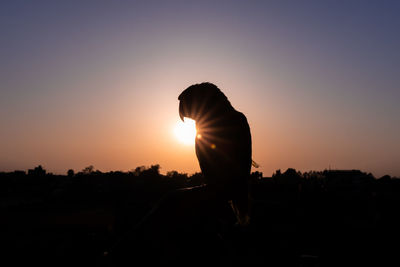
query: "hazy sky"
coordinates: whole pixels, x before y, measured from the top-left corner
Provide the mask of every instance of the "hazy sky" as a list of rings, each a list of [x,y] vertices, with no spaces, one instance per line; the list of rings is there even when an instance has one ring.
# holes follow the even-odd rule
[[[292,167],[302,171],[331,169],[361,169],[378,177],[384,174],[400,176],[400,1],[139,1],[23,1],[13,0],[0,2],[0,170],[28,169],[41,163],[49,172],[64,173],[71,167],[77,171],[89,165],[101,170],[129,170],[141,165],[160,164],[164,173],[173,170],[192,173],[199,170],[193,147],[180,144],[173,135],[174,124],[179,120],[177,95],[189,85],[206,81],[213,82],[223,90],[235,108],[247,116],[253,135],[253,159],[260,164],[265,176],[270,176],[274,170]]]

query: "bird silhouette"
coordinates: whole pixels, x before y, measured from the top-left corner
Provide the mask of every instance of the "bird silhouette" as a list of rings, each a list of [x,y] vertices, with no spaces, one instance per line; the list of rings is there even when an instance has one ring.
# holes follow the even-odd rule
[[[242,113],[235,110],[225,95],[216,85],[206,82],[207,83],[194,84],[183,91],[178,98],[179,102],[179,114],[181,119],[187,117],[196,121],[197,134],[195,144],[196,155],[202,172],[205,178],[209,191],[214,193],[216,199],[230,202],[237,216],[239,223],[246,225],[249,221],[248,194],[247,181],[250,174],[252,162],[252,149],[250,128],[246,118]]]

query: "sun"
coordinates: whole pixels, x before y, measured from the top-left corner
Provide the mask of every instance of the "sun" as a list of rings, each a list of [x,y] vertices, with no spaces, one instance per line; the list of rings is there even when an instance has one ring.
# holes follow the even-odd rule
[[[191,119],[187,118],[184,118],[184,122],[180,121],[175,125],[174,132],[175,136],[178,140],[179,141],[186,145],[194,145],[195,141],[196,133],[196,128],[195,121]]]

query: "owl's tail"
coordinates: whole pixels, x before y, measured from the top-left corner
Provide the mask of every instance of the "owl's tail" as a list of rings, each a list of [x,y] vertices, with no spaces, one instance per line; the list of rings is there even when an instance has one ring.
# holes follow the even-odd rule
[[[261,166],[253,160],[252,161],[252,166],[256,168],[259,168]]]
[[[248,202],[239,201],[235,200],[231,200],[230,203],[231,206],[236,216],[239,225],[244,226],[248,225],[250,223],[250,219],[248,207]]]
[[[245,184],[244,184],[240,187],[235,195],[229,202],[239,224],[239,225],[244,226],[248,225],[250,223],[251,199],[247,183]]]

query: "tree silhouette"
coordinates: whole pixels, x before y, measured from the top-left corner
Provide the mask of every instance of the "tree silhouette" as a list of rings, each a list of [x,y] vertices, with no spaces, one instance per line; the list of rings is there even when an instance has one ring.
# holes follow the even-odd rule
[[[90,165],[88,166],[83,169],[82,168],[82,173],[85,174],[90,174],[94,172],[94,166],[92,165]]]
[[[73,177],[74,175],[75,174],[73,169],[69,169],[67,172],[67,176],[69,177]]]
[[[275,178],[265,177],[254,171],[249,182],[253,206],[251,223],[246,228],[235,226],[235,218],[229,206],[221,207],[204,192],[204,176],[200,173],[189,175],[175,171],[162,175],[158,163],[148,167],[138,167],[136,172],[80,172],[72,176],[48,174],[41,165],[32,168],[27,176],[24,171],[0,172],[0,232],[3,242],[2,252],[3,260],[11,260],[17,265],[25,265],[39,262],[43,265],[52,266],[61,259],[68,265],[109,265],[113,266],[145,263],[180,263],[195,262],[209,264],[218,262],[222,264],[247,263],[276,266],[332,266],[344,262],[353,264],[372,262],[381,263],[382,258],[396,263],[397,248],[394,242],[400,238],[400,217],[397,211],[400,206],[400,178],[386,176],[376,180],[367,173],[355,170],[334,170],[299,172],[294,169],[275,173]]]

